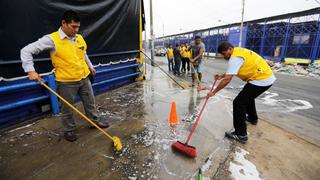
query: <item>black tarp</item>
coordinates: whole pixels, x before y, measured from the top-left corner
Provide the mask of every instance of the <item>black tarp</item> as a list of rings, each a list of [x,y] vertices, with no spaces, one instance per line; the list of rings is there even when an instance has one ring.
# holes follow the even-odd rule
[[[88,45],[88,54],[94,64],[101,63],[106,63],[112,60],[116,60],[135,57],[138,55],[139,45],[139,0],[46,0],[0,0],[0,40],[1,44],[0,53],[0,77],[10,78],[25,75],[21,66],[20,57],[20,50],[28,44],[35,41],[44,35],[58,30],[60,23],[60,18],[65,10],[73,10],[79,13],[81,20],[80,34],[82,34]],[[35,67],[38,72],[49,72],[52,68],[51,62],[48,58],[48,51],[35,57],[36,59]],[[142,1],[142,12],[144,12],[143,7]]]

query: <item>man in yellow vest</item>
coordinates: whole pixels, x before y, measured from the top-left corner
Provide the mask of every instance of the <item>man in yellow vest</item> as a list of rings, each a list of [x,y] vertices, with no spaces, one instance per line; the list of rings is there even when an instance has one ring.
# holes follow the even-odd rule
[[[188,49],[186,44],[182,44],[181,46],[182,60],[182,66],[181,71],[184,73],[188,71],[186,70],[190,71],[189,56],[189,54]]]
[[[191,53],[189,47],[189,45],[187,44],[185,45],[186,53],[186,58],[187,70],[189,74],[190,72],[191,67],[190,69],[190,63]]]
[[[264,92],[270,88],[276,79],[270,67],[264,59],[256,53],[248,49],[244,48],[236,47],[234,49],[233,45],[227,42],[224,42],[219,45],[218,49],[218,53],[222,54],[226,60],[229,60],[227,70],[225,74],[219,74],[215,75],[215,79],[221,81],[218,85],[213,91],[208,93],[207,98],[214,96],[217,92],[224,88],[232,80],[233,76],[236,76],[247,83],[242,90],[233,101],[233,123],[235,131],[233,132],[226,132],[225,134],[227,138],[236,140],[242,143],[246,143],[248,139],[246,125],[246,120],[250,122],[251,124],[256,125],[258,120],[255,104],[255,99]]]
[[[74,103],[77,95],[79,95],[82,101],[86,115],[101,127],[105,128],[109,127],[108,123],[100,121],[98,115],[95,103],[93,91],[91,83],[88,77],[90,72],[95,75],[96,71],[88,57],[86,52],[87,48],[86,42],[81,35],[77,33],[80,27],[80,18],[76,12],[70,10],[63,13],[61,20],[61,26],[58,31],[52,33],[44,36],[38,40],[28,45],[21,50],[21,54],[22,66],[25,72],[27,72],[30,80],[41,81],[41,78],[34,68],[33,63],[33,55],[37,54],[43,51],[49,51],[52,62],[55,69],[55,75],[58,92],[70,103]],[[75,122],[72,115],[72,110],[62,102],[61,107],[61,116],[65,139],[72,142],[78,139],[75,133]]]
[[[172,45],[169,45],[168,50],[167,48],[167,53],[168,65],[169,71],[173,71],[174,69],[173,58],[174,54],[173,56],[173,50]]]

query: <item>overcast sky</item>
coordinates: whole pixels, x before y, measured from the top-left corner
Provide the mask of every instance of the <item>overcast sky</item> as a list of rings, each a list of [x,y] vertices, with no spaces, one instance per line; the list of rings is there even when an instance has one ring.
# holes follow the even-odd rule
[[[153,0],[154,32],[157,38],[163,35],[168,35],[217,26],[241,21],[241,10],[242,0],[164,0]],[[277,15],[300,11],[318,7],[320,6],[320,0],[245,0],[245,10],[244,21],[262,18]],[[149,24],[150,13],[149,4],[150,0],[144,0],[144,6],[146,14],[146,20],[147,36],[149,37],[150,33]]]

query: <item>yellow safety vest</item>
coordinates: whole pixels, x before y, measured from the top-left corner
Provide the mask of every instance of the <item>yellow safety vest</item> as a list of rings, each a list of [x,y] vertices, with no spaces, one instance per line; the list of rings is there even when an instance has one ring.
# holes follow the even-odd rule
[[[244,81],[257,80],[261,80],[266,79],[272,76],[273,73],[270,67],[267,63],[261,56],[254,52],[248,49],[237,47],[233,49],[233,52],[230,58],[231,61],[233,56],[234,57],[240,57],[244,59],[244,63],[239,70],[237,76]]]
[[[172,59],[174,55],[173,54],[173,49],[172,48],[168,48],[167,52],[168,50],[168,54],[167,54],[169,59]]]
[[[180,55],[184,58],[187,58],[188,56],[187,52],[185,47],[181,47],[181,50],[180,48],[182,55]]]
[[[53,32],[55,33],[50,34],[51,38],[52,38],[55,45],[55,52],[51,52],[50,55],[55,71],[56,80],[60,82],[75,82],[87,77],[90,73],[89,68],[85,60],[85,54],[87,46],[82,36],[78,34],[75,40],[75,42],[73,45],[68,38],[61,39],[58,32]]]

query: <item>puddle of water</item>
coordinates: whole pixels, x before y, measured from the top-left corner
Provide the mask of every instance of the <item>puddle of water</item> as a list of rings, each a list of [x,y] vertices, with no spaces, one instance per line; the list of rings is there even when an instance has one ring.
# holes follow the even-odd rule
[[[259,99],[261,103],[269,107],[268,110],[268,111],[279,112],[286,112],[286,113],[295,111],[300,110],[308,109],[313,108],[312,104],[309,102],[304,100],[292,99],[277,99],[275,98],[280,96],[279,95],[278,93],[272,93],[268,91],[266,91]]]

